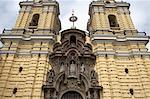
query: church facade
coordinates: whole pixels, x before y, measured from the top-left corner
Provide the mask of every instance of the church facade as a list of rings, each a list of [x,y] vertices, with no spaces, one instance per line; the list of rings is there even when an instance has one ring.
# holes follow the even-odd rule
[[[88,35],[85,31],[74,28],[68,29],[61,32],[61,22],[59,18],[59,3],[55,0],[27,0],[19,3],[20,7],[19,14],[14,27],[10,30],[4,29],[3,33],[0,36],[3,46],[0,50],[0,99],[150,99],[150,54],[145,46],[149,41],[149,39],[145,32],[138,32],[134,26],[129,11],[130,4],[122,1],[117,3],[115,0],[102,0],[92,1],[89,6],[89,14],[90,18],[87,24]],[[76,18],[73,14],[71,21],[75,21]]]

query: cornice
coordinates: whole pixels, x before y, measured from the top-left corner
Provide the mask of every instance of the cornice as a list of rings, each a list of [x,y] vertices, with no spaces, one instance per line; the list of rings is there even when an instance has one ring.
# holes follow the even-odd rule
[[[98,56],[101,55],[109,55],[122,56],[128,56],[141,55],[150,55],[150,52],[131,52],[133,51],[127,52],[122,52],[108,51],[110,52],[104,51],[98,51],[94,52],[94,55]],[[21,52],[13,51],[0,51],[0,54],[48,54],[52,53],[48,51],[19,51]]]
[[[38,2],[28,1],[24,1],[19,3],[20,7],[25,6],[52,6],[50,5],[57,6],[58,4],[58,2],[56,1],[42,2]]]
[[[122,56],[129,56],[142,55],[150,55],[150,52],[131,52],[133,51],[127,52],[120,52],[110,51],[112,52],[108,51],[110,52],[104,51],[97,51],[93,53],[97,56],[102,55],[109,55]]]
[[[27,41],[34,40],[50,40],[55,41],[55,31],[50,30],[48,29],[44,29],[32,30],[28,29],[30,30],[21,29],[17,29],[7,30],[4,29],[3,33],[1,34],[0,35],[1,40],[8,39],[12,39],[23,40]],[[39,33],[41,34],[38,34]]]
[[[5,39],[19,39],[27,41],[32,40],[50,40],[54,41],[55,40],[54,35],[26,35],[28,36],[22,35],[0,35],[0,36],[2,40]]]
[[[98,41],[107,40],[111,40],[120,42],[131,41],[147,41],[148,42],[149,41],[149,37],[145,35],[146,36],[134,35],[130,36],[120,35],[116,36],[118,35],[108,35],[100,34],[102,35],[98,34],[93,34],[91,38],[91,41],[95,41],[94,42]]]
[[[18,51],[20,52],[16,51],[5,51],[1,50],[0,53],[1,54],[31,54],[29,55],[34,54],[48,54],[52,52],[48,51]]]
[[[130,4],[126,2],[120,2],[110,3],[106,3],[99,1],[93,1],[90,5],[90,7],[95,6],[104,6],[105,8],[109,7],[107,8],[112,7],[110,8],[117,7],[128,7],[129,9],[130,5]]]

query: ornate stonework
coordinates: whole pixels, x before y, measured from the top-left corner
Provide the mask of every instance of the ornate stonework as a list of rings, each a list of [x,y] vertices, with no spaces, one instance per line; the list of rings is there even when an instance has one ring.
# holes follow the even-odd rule
[[[96,72],[94,70],[95,63],[96,61],[96,57],[92,52],[92,47],[90,44],[86,44],[85,41],[85,32],[80,30],[74,29],[69,29],[71,30],[66,30],[61,33],[61,44],[59,43],[54,44],[53,53],[50,54],[50,63],[52,67],[52,68],[47,74],[47,78],[46,85],[43,86],[43,90],[45,91],[45,99],[50,99],[48,98],[52,97],[55,99],[61,99],[62,95],[66,93],[66,92],[75,91],[81,94],[82,95],[82,99],[99,99],[100,97],[100,91],[102,91],[102,87],[98,85],[98,80]],[[74,99],[78,99],[78,95],[77,97]]]

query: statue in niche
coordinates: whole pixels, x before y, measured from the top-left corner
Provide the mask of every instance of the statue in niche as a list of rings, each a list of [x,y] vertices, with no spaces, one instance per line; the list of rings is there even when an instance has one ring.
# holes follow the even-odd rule
[[[64,63],[62,62],[60,66],[60,72],[63,72],[64,70]]]
[[[93,69],[91,72],[91,80],[92,86],[96,86],[97,85],[96,74],[96,73]]]
[[[76,68],[75,61],[71,60],[73,61],[70,61],[70,69],[69,72],[70,70],[70,75],[73,76],[76,74]]]
[[[52,83],[55,75],[55,73],[53,69],[49,71],[48,78],[48,82],[51,83]]]
[[[93,69],[91,72],[91,79],[96,79],[96,73]]]
[[[84,73],[85,71],[85,67],[83,63],[81,65],[81,72]]]
[[[97,90],[94,90],[94,99],[98,99],[98,94]]]

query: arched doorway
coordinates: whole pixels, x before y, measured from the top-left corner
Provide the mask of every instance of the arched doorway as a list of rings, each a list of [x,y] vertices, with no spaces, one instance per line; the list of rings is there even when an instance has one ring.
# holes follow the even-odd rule
[[[77,92],[73,91],[70,91],[64,94],[63,95],[61,99],[83,99],[83,97],[81,96],[82,95]]]

